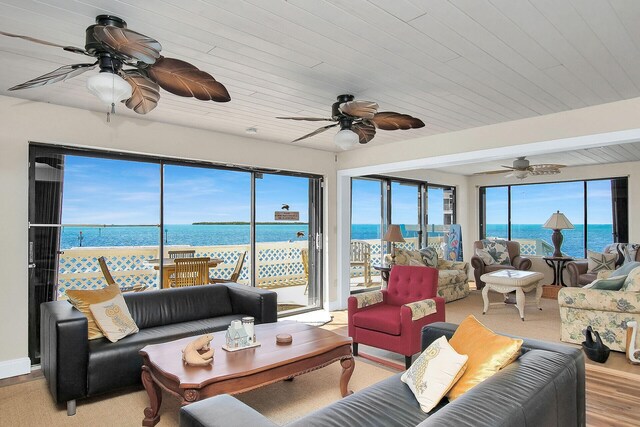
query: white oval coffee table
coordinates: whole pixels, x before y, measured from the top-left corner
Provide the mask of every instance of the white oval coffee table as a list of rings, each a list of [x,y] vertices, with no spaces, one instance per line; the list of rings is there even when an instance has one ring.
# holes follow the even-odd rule
[[[481,275],[481,280],[485,282],[485,286],[482,290],[483,301],[484,305],[483,314],[487,312],[490,304],[488,298],[488,291],[490,290],[505,294],[516,291],[516,304],[521,318],[524,322],[525,293],[535,289],[536,291],[536,302],[537,306],[541,311],[540,301],[542,293],[542,286],[541,281],[544,277],[543,273],[505,269]]]

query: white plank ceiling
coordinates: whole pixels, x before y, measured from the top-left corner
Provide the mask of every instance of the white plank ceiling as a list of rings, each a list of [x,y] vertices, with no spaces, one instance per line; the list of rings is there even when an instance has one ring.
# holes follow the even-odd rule
[[[602,164],[640,161],[640,142],[622,144],[552,153],[530,156],[526,156],[527,153],[521,153],[529,160],[531,165],[538,164],[547,163],[564,165],[569,167],[578,166],[584,166]],[[514,159],[515,158],[511,157],[501,160],[482,162],[477,163],[436,168],[441,171],[463,175],[473,175],[473,174],[504,169],[507,174],[509,170],[502,168],[501,165],[511,166]]]
[[[385,144],[400,140],[541,115],[640,96],[640,0],[199,0],[39,0],[0,0],[0,30],[32,36],[65,45],[84,46],[84,29],[93,23],[96,14],[113,14],[126,20],[129,28],[160,40],[164,55],[185,60],[212,74],[227,87],[233,100],[225,105],[182,98],[163,92],[159,106],[143,119],[178,124],[242,135],[249,126],[258,128],[256,138],[285,143],[317,128],[316,123],[276,120],[278,115],[328,116],[336,95],[347,93],[379,103],[382,111],[404,112],[420,118],[428,125],[420,130],[387,132],[382,130],[370,144]],[[5,89],[69,63],[85,62],[83,57],[54,48],[0,36],[0,94],[99,111],[107,110],[85,89],[87,74],[47,87],[10,92]],[[334,151],[332,130],[299,143],[307,146]],[[122,106],[117,114],[136,116]]]

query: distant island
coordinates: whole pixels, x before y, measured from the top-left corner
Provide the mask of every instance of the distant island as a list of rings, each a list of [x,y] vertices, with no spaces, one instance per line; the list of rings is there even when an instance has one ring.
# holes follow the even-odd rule
[[[195,222],[191,225],[250,225],[250,222],[234,221],[228,222]],[[256,225],[306,225],[309,223],[299,222],[290,222],[278,221],[276,222],[256,222]]]

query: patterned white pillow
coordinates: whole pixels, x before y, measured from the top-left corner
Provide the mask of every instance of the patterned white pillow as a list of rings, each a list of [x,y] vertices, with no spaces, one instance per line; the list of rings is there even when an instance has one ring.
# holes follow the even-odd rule
[[[615,265],[617,257],[617,253],[600,253],[587,250],[588,270],[589,273],[597,273],[603,270],[615,270]]]
[[[437,268],[438,264],[438,255],[436,250],[432,247],[426,247],[419,250],[422,257],[424,264],[429,267]]]
[[[480,249],[476,248],[475,251],[476,255],[481,258],[485,265],[492,265],[496,263],[493,257],[484,249]]]
[[[409,250],[400,248],[395,248],[395,265],[411,265],[411,260],[414,260],[418,262],[423,266],[425,266],[424,262],[421,255],[418,251]]]
[[[96,324],[103,333],[111,342],[115,342],[127,336],[138,332],[140,330],[131,316],[127,306],[122,295],[120,293],[112,299],[102,302],[90,305],[89,308],[95,319]]]
[[[634,292],[640,292],[640,267],[636,267],[629,273],[622,286],[621,291]]]
[[[460,378],[466,369],[468,356],[459,354],[455,351],[447,341],[446,337],[443,336],[436,340],[421,354],[407,371],[401,376],[401,380],[408,385],[419,403],[422,410],[427,413],[434,408]]]
[[[505,265],[510,265],[511,263],[507,245],[505,240],[486,240],[486,239],[482,241],[484,249],[494,260],[496,264]]]

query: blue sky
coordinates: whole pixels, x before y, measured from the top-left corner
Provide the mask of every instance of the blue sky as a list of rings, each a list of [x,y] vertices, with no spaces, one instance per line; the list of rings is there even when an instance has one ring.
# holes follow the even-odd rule
[[[572,182],[524,185],[512,186],[512,224],[542,224],[557,210],[561,210],[573,224],[584,224],[583,211],[583,182]],[[587,182],[588,202],[588,221],[592,224],[612,224],[612,218],[610,180],[605,180]],[[508,214],[507,187],[492,187],[487,189],[487,224],[507,224]]]
[[[352,224],[379,224],[381,207],[381,181],[354,178],[352,182]],[[414,185],[407,185],[392,181],[392,224],[418,224],[418,187]],[[428,197],[430,201],[428,208],[429,222],[433,224],[443,224],[444,219],[443,192],[441,188],[429,187],[428,192]]]
[[[66,156],[63,196],[63,224],[158,224],[160,207],[160,165],[119,160]],[[164,212],[166,224],[188,224],[201,221],[250,221],[250,173],[194,167],[167,165],[164,172],[165,192]],[[308,178],[266,174],[256,181],[256,210],[257,222],[274,221],[274,211],[279,210],[284,203],[289,204],[291,210],[300,211],[300,221],[306,222],[308,218],[308,190],[309,182]]]

